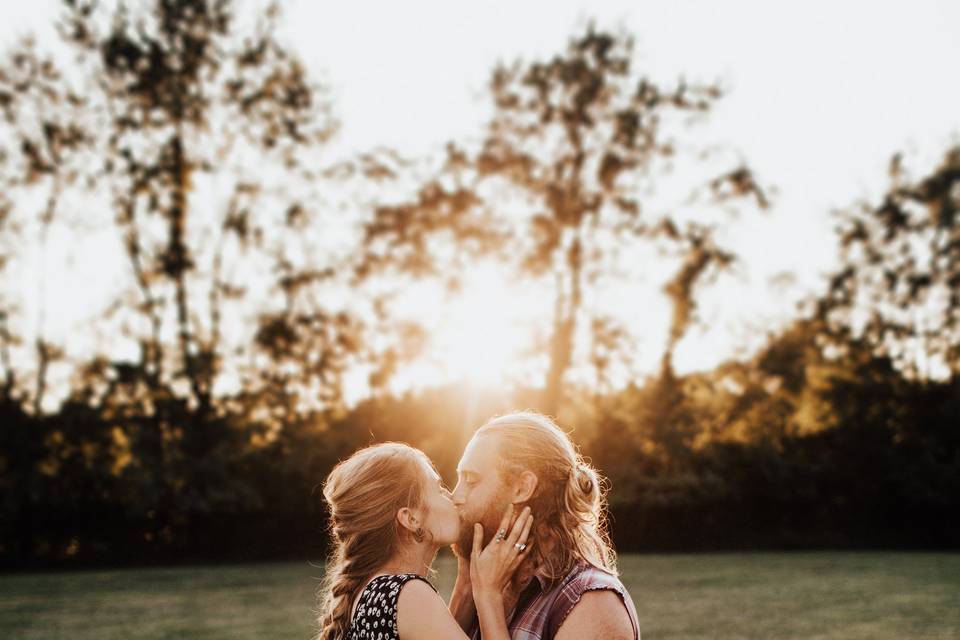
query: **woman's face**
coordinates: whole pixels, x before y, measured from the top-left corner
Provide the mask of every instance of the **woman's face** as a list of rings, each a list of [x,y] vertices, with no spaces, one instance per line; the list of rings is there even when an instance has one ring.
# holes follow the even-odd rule
[[[459,513],[453,502],[450,491],[445,487],[441,478],[431,466],[424,462],[426,482],[426,486],[424,490],[424,528],[432,538],[434,543],[440,546],[447,546],[457,541],[459,537],[460,520]]]

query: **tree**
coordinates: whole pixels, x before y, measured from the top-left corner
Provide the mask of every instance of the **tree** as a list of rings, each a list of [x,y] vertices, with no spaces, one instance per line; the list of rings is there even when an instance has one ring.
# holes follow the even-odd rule
[[[94,187],[108,193],[136,286],[126,302],[145,322],[127,320],[128,331],[140,347],[140,363],[154,389],[171,384],[203,411],[211,411],[213,391],[225,362],[250,353],[260,315],[291,306],[278,300],[273,288],[295,280],[300,287],[317,287],[334,276],[326,257],[306,246],[294,253],[291,243],[308,244],[304,230],[316,222],[318,197],[312,191],[319,152],[336,127],[319,87],[310,80],[302,63],[275,39],[276,3],[260,14],[252,33],[238,31],[235,4],[224,0],[162,0],[130,10],[123,5],[109,15],[95,3],[67,0],[60,33],[76,52],[87,86],[80,99],[86,112],[99,117],[100,127],[86,131],[98,162],[93,173]],[[316,304],[297,313],[310,315],[318,334],[328,330],[330,313]],[[235,379],[242,375],[235,364],[228,373]]]
[[[545,382],[544,410],[556,414],[565,375],[575,360],[578,327],[601,326],[609,333],[610,317],[584,305],[585,290],[616,280],[617,255],[645,242],[678,252],[686,273],[669,291],[672,299],[688,301],[676,320],[670,350],[689,321],[690,301],[696,279],[708,269],[728,264],[733,254],[712,247],[713,224],[698,219],[706,192],[713,204],[753,193],[762,207],[767,204],[750,171],[742,165],[721,172],[690,189],[686,217],[678,209],[659,212],[645,200],[679,152],[668,132],[674,117],[707,112],[720,93],[718,87],[680,84],[668,90],[633,72],[631,38],[590,29],[571,40],[565,52],[547,61],[496,67],[490,84],[495,111],[475,152],[451,144],[442,168],[420,191],[414,202],[378,207],[366,233],[368,251],[360,270],[363,275],[388,265],[417,278],[461,268],[468,258],[492,254],[511,265],[519,277],[539,278],[552,291],[554,304],[547,350],[549,364]],[[449,261],[451,242],[457,249]]]
[[[61,204],[65,193],[85,178],[86,149],[91,139],[83,125],[82,100],[71,88],[52,58],[39,53],[32,39],[24,39],[10,51],[0,73],[0,109],[2,113],[3,135],[0,150],[0,188],[4,193],[0,206],[0,226],[4,241],[0,256],[0,273],[20,258],[23,244],[32,244],[38,248],[42,261],[51,250],[49,243],[50,232],[63,216]],[[24,375],[19,381],[12,363],[11,350],[21,339],[14,327],[24,327],[15,317],[23,310],[13,296],[4,296],[0,306],[0,344],[5,372],[4,394],[9,398],[15,393],[28,400],[34,414],[41,413],[47,388],[49,365],[62,357],[61,348],[48,338],[46,328],[46,296],[49,277],[44,265],[33,274],[32,293],[39,307],[33,344],[36,367],[33,384],[28,387]],[[77,219],[65,220],[66,225],[76,225]]]
[[[75,244],[84,242],[90,229],[112,224],[120,232],[122,276],[115,301],[88,330],[106,336],[75,364],[68,391],[56,414],[40,416],[46,368],[59,354],[41,333],[36,345],[37,385],[27,384],[15,354],[21,310],[0,292],[0,363],[5,371],[2,410],[12,418],[2,444],[0,484],[17,489],[3,507],[6,515],[43,510],[60,515],[47,556],[65,555],[64,534],[75,534],[84,546],[103,532],[82,529],[99,507],[125,522],[116,528],[131,550],[152,544],[189,545],[189,536],[211,531],[196,523],[258,508],[264,495],[245,472],[280,429],[313,429],[302,441],[323,429],[327,409],[340,401],[340,377],[349,355],[358,350],[358,322],[326,293],[337,285],[339,259],[324,232],[322,153],[336,126],[322,92],[299,59],[276,38],[277,3],[255,14],[249,30],[238,19],[239,4],[228,0],[161,0],[133,4],[64,0],[58,28],[67,55],[44,55],[27,42],[12,51],[0,74],[0,186],[1,263],[21,257],[29,232],[69,223]],[[12,553],[33,553],[21,544]]]
[[[940,164],[929,175],[915,180],[910,178],[898,153],[890,162],[890,186],[880,203],[862,203],[841,214],[841,267],[831,280],[829,293],[819,305],[819,312],[829,321],[835,333],[863,337],[880,354],[888,356],[909,376],[924,379],[954,376],[960,371],[960,146],[946,152]]]

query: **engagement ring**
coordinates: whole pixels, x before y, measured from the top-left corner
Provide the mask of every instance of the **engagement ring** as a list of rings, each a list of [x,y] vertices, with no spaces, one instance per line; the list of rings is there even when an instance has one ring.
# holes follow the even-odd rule
[[[506,536],[506,532],[502,530],[497,533],[495,538],[497,542],[504,540]]]
[[[526,549],[526,544],[522,543],[517,543],[514,545],[518,552],[522,552]]]

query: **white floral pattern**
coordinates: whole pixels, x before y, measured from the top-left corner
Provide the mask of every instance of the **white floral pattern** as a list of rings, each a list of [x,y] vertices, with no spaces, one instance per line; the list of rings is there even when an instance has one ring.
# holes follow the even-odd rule
[[[397,606],[400,592],[404,584],[414,579],[427,581],[417,574],[380,575],[371,580],[362,593],[347,635],[347,640],[400,640],[397,625]]]

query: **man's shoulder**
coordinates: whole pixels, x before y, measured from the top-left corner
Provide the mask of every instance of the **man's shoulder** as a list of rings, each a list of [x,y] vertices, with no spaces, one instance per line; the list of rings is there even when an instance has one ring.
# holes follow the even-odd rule
[[[608,640],[632,640],[639,638],[639,631],[625,607],[625,603],[621,595],[609,589],[585,591],[578,601],[574,604],[565,619],[561,621],[554,636],[556,640],[592,638],[602,638]]]
[[[549,629],[555,634],[562,629],[564,633],[561,637],[640,637],[635,606],[625,585],[615,573],[586,563],[579,563],[556,587],[548,622]],[[601,635],[583,635],[583,625],[591,630],[602,631]]]

